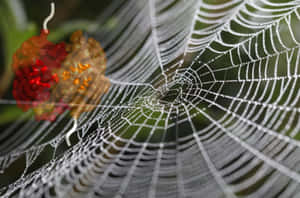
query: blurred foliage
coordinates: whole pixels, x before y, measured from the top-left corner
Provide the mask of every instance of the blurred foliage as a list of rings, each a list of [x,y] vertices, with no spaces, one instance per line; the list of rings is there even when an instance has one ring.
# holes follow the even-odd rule
[[[5,107],[0,109],[0,125],[6,124],[6,123],[15,121],[15,120],[23,114],[22,110],[16,106],[7,106]]]

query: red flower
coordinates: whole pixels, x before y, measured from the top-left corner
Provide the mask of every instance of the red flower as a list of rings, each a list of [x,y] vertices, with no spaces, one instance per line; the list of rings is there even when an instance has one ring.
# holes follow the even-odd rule
[[[52,74],[48,67],[41,60],[37,60],[35,64],[27,67],[19,68],[16,72],[16,76],[13,85],[13,95],[17,102],[17,104],[23,111],[27,111],[29,108],[33,108],[35,106],[40,102],[47,101],[50,97],[50,88],[59,81],[56,74]]]
[[[52,43],[47,45],[46,45],[41,49],[40,54],[40,58],[43,63],[49,67],[49,69],[60,68],[61,64],[61,62],[65,59],[67,55],[65,43],[53,44]]]

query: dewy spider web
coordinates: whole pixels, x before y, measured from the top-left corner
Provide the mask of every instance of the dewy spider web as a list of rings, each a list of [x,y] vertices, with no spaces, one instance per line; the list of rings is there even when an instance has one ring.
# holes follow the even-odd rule
[[[218,1],[208,0],[115,0],[107,11],[98,18],[99,25],[114,19],[118,24],[113,30],[97,29],[95,35],[104,47],[107,54],[108,64],[107,73],[112,85],[108,93],[101,98],[101,102],[93,112],[86,113],[79,118],[77,132],[79,141],[70,148],[65,147],[64,135],[72,127],[72,121],[65,114],[60,116],[55,123],[32,121],[28,114],[0,133],[0,159],[2,197],[186,197],[297,197],[300,192],[299,184],[300,180],[299,165],[300,155],[299,129],[300,97],[299,84],[300,70],[299,66],[300,56],[299,46],[300,38],[300,1],[286,0],[279,1],[271,0],[223,0]],[[8,183],[2,183],[8,177],[10,168],[24,162],[24,166],[18,177]],[[1,103],[6,104],[11,102],[2,99]],[[49,159],[44,156],[53,155]]]

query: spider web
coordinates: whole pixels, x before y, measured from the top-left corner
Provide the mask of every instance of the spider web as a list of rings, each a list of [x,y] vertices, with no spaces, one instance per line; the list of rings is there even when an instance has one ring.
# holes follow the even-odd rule
[[[299,134],[300,130],[300,88],[299,48],[300,2],[296,0],[222,0],[218,1],[210,0],[115,0],[107,11],[97,19],[99,24],[104,24],[113,18],[119,24],[111,30],[100,28],[93,35],[104,47],[107,54],[108,64],[107,73],[112,85],[108,93],[103,96],[99,95],[99,102],[95,111],[80,116],[77,138],[72,137],[73,147],[65,147],[64,135],[72,126],[72,122],[65,112],[54,123],[34,121],[29,113],[25,114],[16,122],[0,133],[0,181],[7,179],[11,168],[17,166],[20,171],[18,176],[8,183],[1,184],[3,197],[150,197],[294,197],[300,193],[300,175],[299,171],[300,149]],[[1,100],[1,104],[14,104],[8,100]]]

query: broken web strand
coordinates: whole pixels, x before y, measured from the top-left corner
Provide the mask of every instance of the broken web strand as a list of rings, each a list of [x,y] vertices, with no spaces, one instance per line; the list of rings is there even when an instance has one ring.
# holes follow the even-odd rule
[[[78,121],[77,117],[74,117],[73,120],[73,126],[67,133],[65,137],[66,142],[68,146],[71,146],[70,137],[74,132],[75,134],[78,125]]]
[[[54,17],[55,13],[55,5],[53,1],[50,5],[51,6],[51,10],[49,16],[44,20],[43,25],[43,31],[47,34],[49,34],[48,28],[47,26],[49,21]]]

